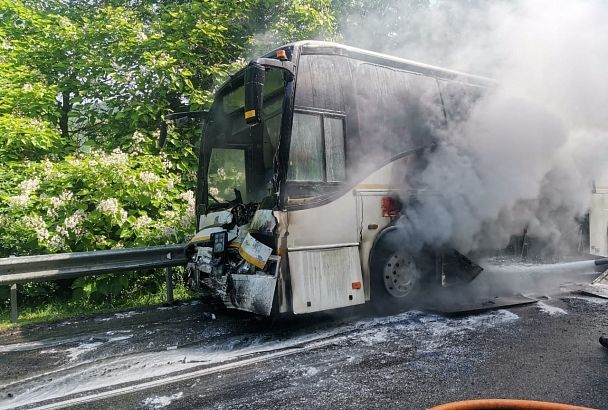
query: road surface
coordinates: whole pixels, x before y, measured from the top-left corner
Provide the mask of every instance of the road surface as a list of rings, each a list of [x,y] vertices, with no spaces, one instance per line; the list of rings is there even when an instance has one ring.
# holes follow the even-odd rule
[[[608,332],[608,300],[561,291],[543,298],[535,304],[466,315],[446,316],[434,312],[413,311],[378,317],[362,310],[267,321],[242,313],[215,311],[199,302],[168,308],[150,309],[24,328],[0,334],[0,409],[11,408],[197,408],[229,409],[240,408],[332,408],[422,409],[450,401],[479,398],[512,398],[563,402],[608,410],[608,349],[603,349],[596,340],[602,332]]]

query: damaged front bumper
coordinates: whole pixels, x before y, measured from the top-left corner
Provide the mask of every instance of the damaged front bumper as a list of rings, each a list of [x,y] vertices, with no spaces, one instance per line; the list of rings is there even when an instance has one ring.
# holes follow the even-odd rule
[[[255,209],[253,204],[237,206],[228,210],[211,213],[201,217],[200,225],[203,229],[191,239],[186,251],[189,261],[187,266],[188,272],[188,284],[195,290],[207,290],[227,307],[247,311],[266,316],[270,316],[273,310],[278,277],[280,273],[280,256],[273,253],[276,246],[275,232],[277,223],[272,210],[263,210]]]

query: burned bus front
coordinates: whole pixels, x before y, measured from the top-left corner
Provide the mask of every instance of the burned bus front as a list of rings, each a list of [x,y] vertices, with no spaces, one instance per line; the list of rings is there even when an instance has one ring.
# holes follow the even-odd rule
[[[281,259],[279,255],[278,233],[280,229],[276,211],[280,186],[280,167],[277,159],[281,144],[281,137],[287,118],[293,73],[287,57],[288,50],[279,50],[283,52],[275,58],[262,58],[255,61],[236,75],[218,91],[206,125],[200,154],[199,187],[197,195],[197,232],[185,249],[188,256],[188,282],[193,289],[209,292],[229,307],[269,316],[272,310],[280,271]]]

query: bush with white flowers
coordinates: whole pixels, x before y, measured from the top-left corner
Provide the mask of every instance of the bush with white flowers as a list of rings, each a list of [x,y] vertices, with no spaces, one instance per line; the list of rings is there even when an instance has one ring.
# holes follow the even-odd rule
[[[54,162],[48,160],[13,163],[0,169],[0,212],[0,256],[54,253],[134,247],[184,242],[194,229],[194,192],[183,185],[182,181],[166,171],[166,160],[159,156],[126,153],[117,149],[109,153],[98,151],[76,154]],[[82,278],[70,284],[76,296],[100,298],[116,296],[137,277],[124,277]]]

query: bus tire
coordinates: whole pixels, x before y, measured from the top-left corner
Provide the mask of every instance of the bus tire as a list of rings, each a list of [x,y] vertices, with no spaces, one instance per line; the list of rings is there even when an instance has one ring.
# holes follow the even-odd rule
[[[428,277],[429,259],[424,255],[413,256],[400,245],[401,241],[397,232],[388,232],[375,243],[370,260],[370,272],[371,276],[370,303],[378,313],[387,313],[406,310],[413,307],[418,301]]]

